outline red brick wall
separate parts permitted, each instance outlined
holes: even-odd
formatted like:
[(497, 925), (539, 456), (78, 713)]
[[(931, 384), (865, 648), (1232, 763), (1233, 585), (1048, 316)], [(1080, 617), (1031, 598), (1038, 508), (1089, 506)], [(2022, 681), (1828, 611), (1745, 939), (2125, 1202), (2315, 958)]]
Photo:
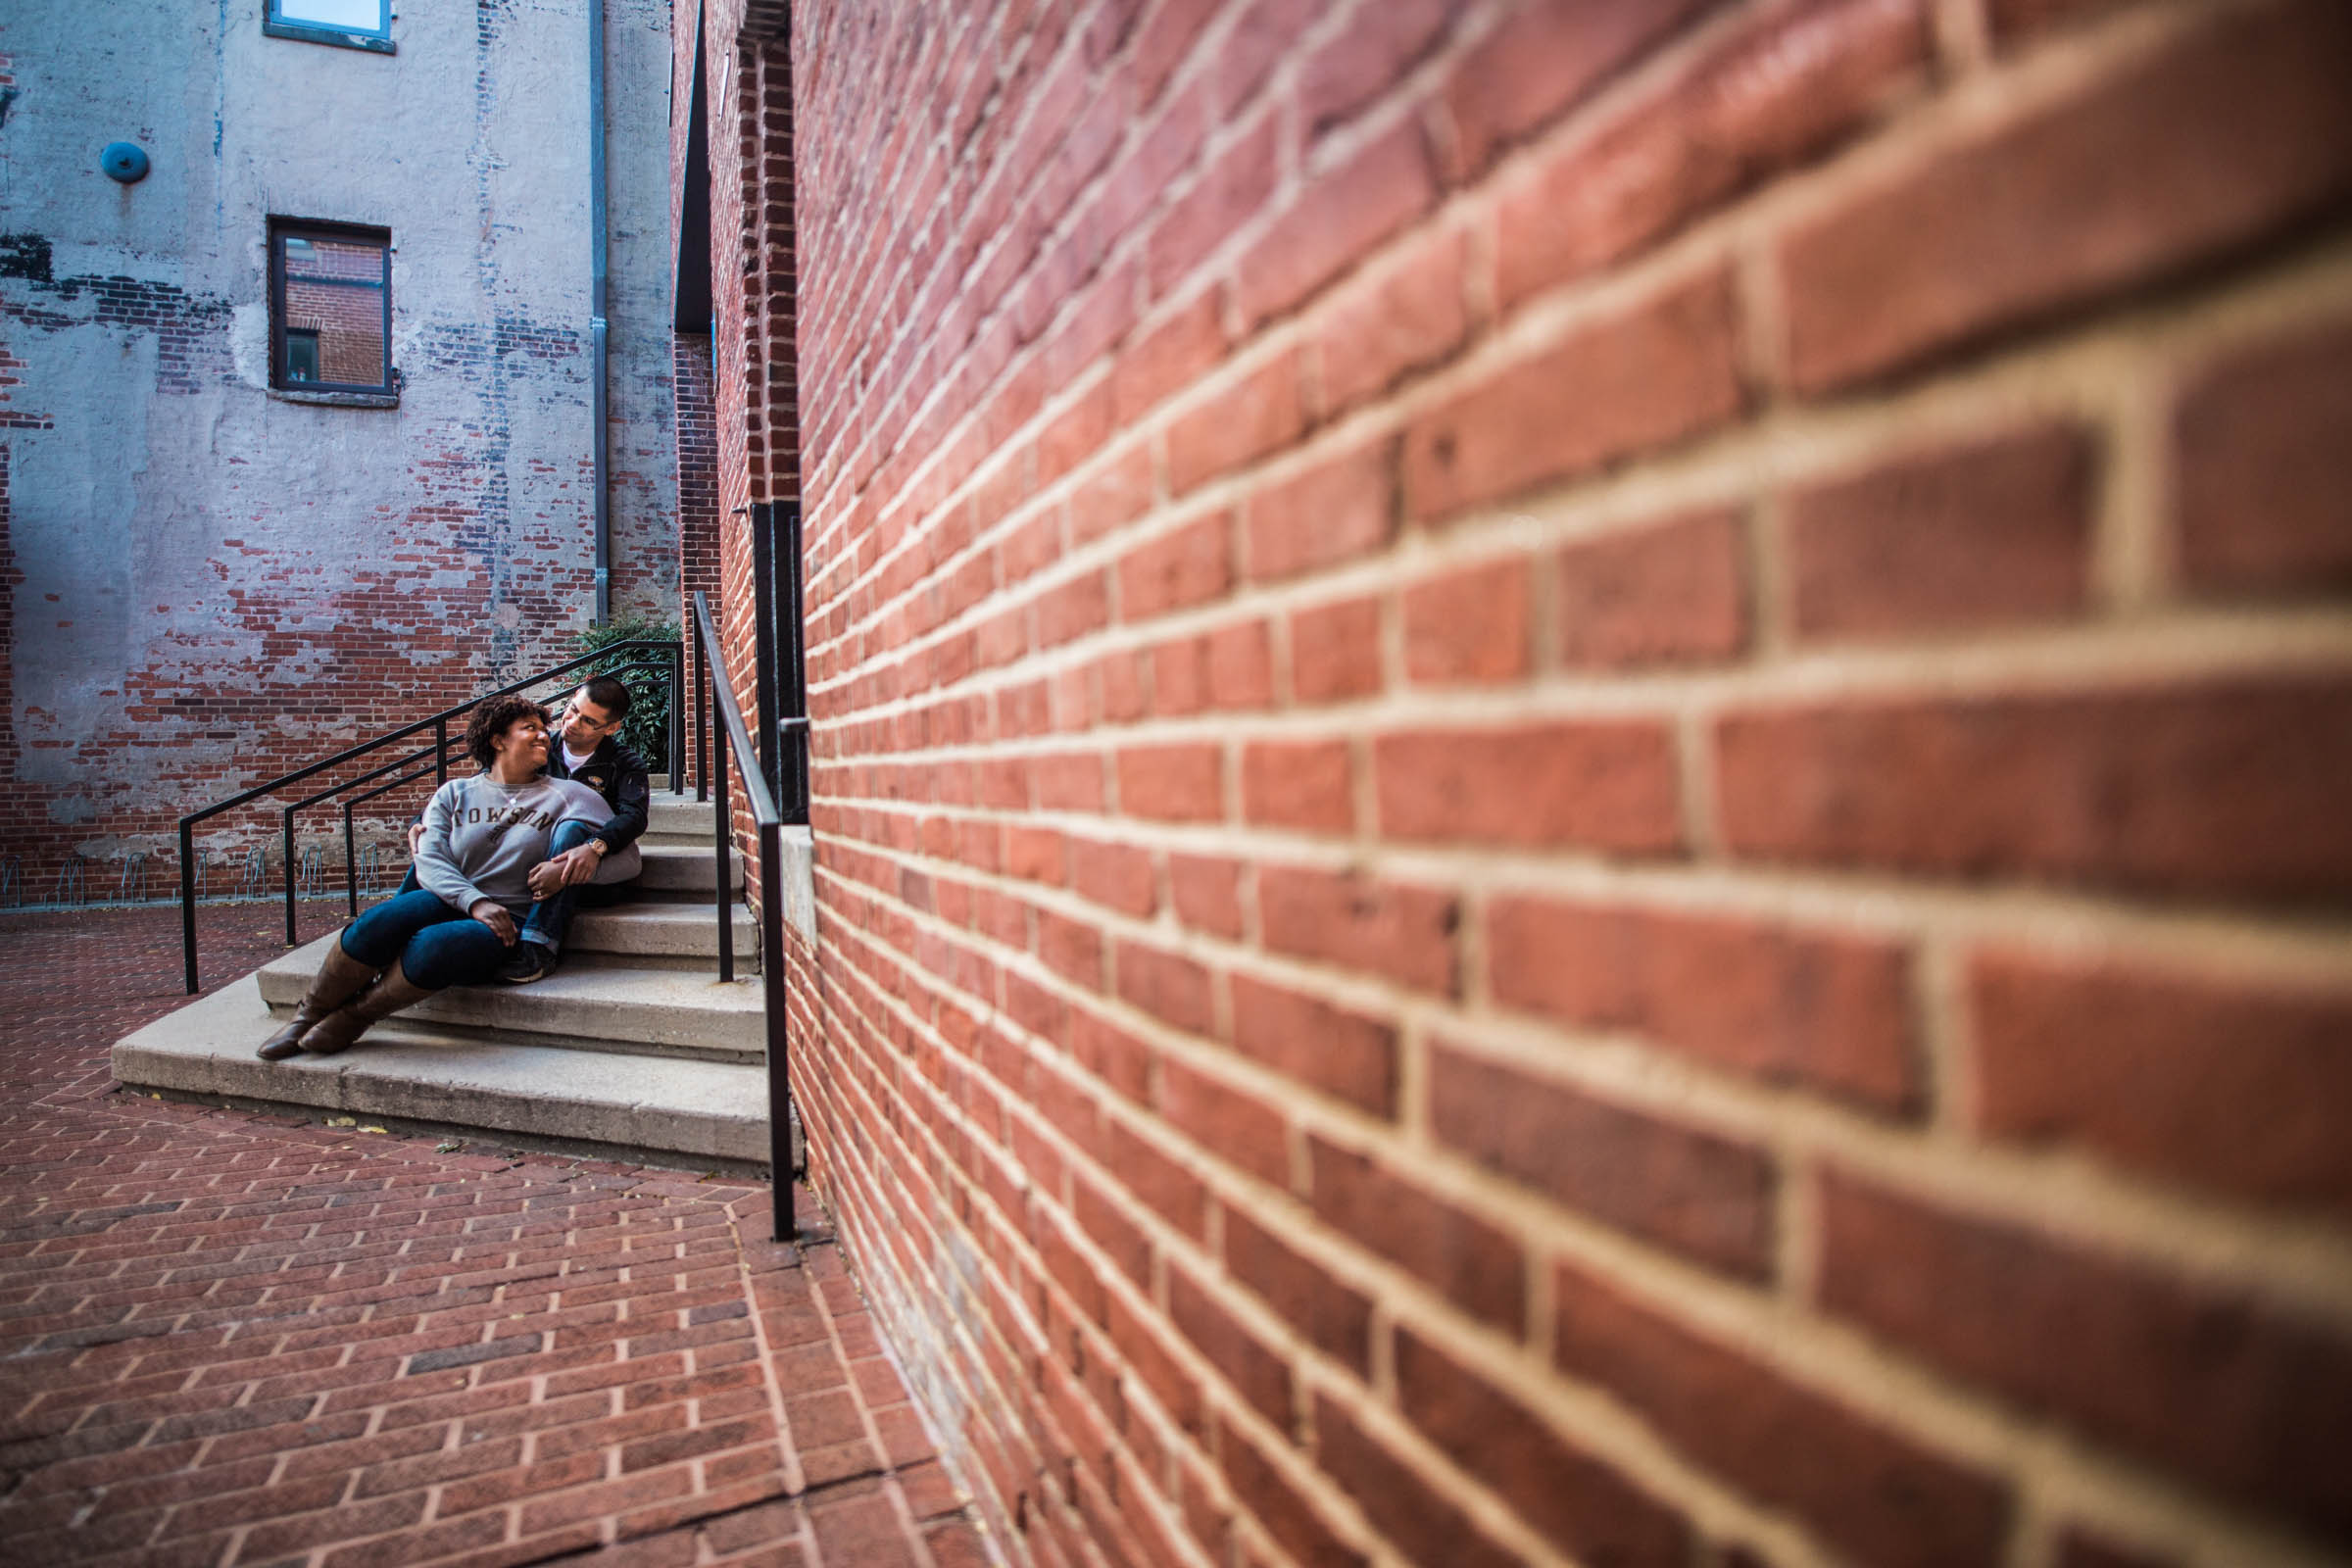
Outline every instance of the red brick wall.
[[(918, 1391), (1014, 1559), (1172, 1563), (2288, 1563), (2352, 1549), (2352, 1070), (2351, 822), (2352, 513), (2351, 11), (2324, 1), (1803, 0), (1306, 4), (1297, 0), (916, 0), (883, 6), (795, 6), (802, 437), (808, 514), (821, 972), (794, 1054), (816, 1180)], [(756, 338), (729, 338), (721, 379), (738, 386)]]
[(698, 591), (707, 595), (715, 614), (720, 608), (717, 484), (716, 412), (711, 371), (711, 338), (680, 333), (674, 341), (673, 368), (678, 486), (676, 502), (679, 600), (676, 612), (678, 622), (692, 636), (693, 597)]
[[(792, 271), (794, 190), (790, 49), (774, 18), (758, 6), (747, 23), (745, 0), (709, 0), (702, 18), (710, 172), (711, 282), (717, 352), (715, 396), (718, 592), (711, 597), (736, 696), (748, 723), (756, 724), (751, 510), (755, 504), (791, 501), (799, 496), (796, 324)], [(757, 854), (748, 803), (739, 791), (733, 798), (736, 828), (747, 861)], [(672, 13), (677, 45), (691, 61), (692, 8)], [(673, 170), (683, 174), (684, 140), (673, 136)]]

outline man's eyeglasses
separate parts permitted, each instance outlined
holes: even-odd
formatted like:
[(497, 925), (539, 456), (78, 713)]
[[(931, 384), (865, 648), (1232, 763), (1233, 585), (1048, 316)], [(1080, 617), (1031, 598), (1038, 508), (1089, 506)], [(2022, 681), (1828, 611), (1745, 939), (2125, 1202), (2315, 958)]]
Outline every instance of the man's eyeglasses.
[(584, 727), (600, 731), (610, 731), (619, 728), (623, 721), (620, 717), (600, 720), (590, 716), (577, 703), (567, 705), (565, 711), (566, 722), (575, 722)]

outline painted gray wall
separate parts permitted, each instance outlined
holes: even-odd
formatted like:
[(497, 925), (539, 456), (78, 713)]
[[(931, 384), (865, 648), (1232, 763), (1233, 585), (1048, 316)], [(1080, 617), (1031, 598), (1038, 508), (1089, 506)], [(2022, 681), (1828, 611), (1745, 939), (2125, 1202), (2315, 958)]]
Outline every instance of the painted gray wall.
[[(18, 0), (0, 19), (15, 94), (0, 134), (0, 340), (18, 363), (0, 416), (9, 467), (6, 551), (16, 573), (0, 794), (0, 854), (99, 856), (163, 847), (178, 811), (556, 658), (593, 612), (586, 46), (584, 0), (411, 1), (397, 9), (392, 56), (264, 35), (258, 0), (194, 7), (163, 0)], [(610, 450), (616, 611), (675, 603), (667, 217), (668, 0), (607, 0), (612, 345)], [(397, 410), (308, 407), (268, 390), (267, 220), (272, 215), (374, 224), (392, 231), (393, 361), (405, 383)], [(99, 149), (120, 138), (145, 147), (154, 172), (122, 187), (98, 172)]]

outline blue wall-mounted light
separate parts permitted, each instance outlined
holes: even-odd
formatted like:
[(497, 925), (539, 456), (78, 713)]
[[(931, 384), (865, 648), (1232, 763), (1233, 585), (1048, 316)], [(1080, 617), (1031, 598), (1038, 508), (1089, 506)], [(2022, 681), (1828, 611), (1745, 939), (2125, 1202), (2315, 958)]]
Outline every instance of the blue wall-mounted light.
[(131, 184), (143, 179), (149, 172), (150, 162), (147, 154), (136, 144), (125, 141), (116, 141), (105, 147), (100, 157), (100, 167), (103, 172), (118, 182)]

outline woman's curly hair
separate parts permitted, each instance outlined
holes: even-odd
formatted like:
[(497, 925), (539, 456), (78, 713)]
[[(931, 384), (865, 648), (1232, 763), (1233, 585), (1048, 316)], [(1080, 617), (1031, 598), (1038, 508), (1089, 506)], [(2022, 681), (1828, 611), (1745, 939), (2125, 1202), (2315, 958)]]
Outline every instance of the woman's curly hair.
[(494, 741), (512, 724), (524, 716), (535, 717), (546, 723), (546, 710), (539, 703), (518, 695), (507, 695), (487, 701), (475, 709), (468, 720), (465, 735), (466, 750), (481, 766), (488, 767), (495, 759)]

